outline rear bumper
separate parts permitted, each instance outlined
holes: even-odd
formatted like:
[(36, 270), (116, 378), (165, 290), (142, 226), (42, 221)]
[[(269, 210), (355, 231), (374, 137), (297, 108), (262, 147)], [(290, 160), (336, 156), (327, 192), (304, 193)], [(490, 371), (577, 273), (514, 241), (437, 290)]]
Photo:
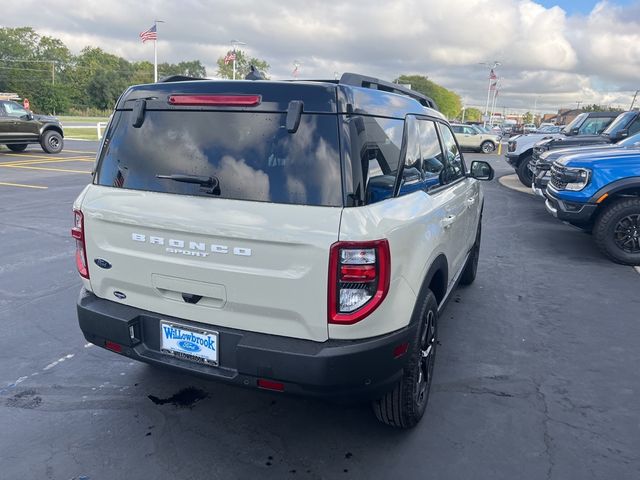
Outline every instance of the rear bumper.
[(556, 197), (551, 190), (548, 188), (543, 191), (546, 198), (545, 207), (549, 213), (560, 220), (568, 222), (573, 224), (580, 225), (588, 224), (591, 220), (597, 208), (596, 204), (568, 202)]
[[(391, 389), (401, 376), (409, 354), (394, 359), (394, 347), (413, 340), (416, 329), (415, 324), (386, 335), (369, 339), (353, 341), (333, 340), (318, 342), (244, 331), (223, 327), (215, 327), (157, 314), (99, 298), (82, 288), (77, 307), (80, 327), (86, 339), (93, 344), (105, 348), (105, 342), (110, 341), (122, 346), (121, 354), (134, 359), (183, 371), (227, 383), (257, 388), (257, 379), (273, 380), (284, 383), (284, 392), (345, 401), (375, 399)], [(215, 367), (173, 357), (160, 352), (160, 319), (192, 327), (199, 327), (219, 332), (219, 366)]]

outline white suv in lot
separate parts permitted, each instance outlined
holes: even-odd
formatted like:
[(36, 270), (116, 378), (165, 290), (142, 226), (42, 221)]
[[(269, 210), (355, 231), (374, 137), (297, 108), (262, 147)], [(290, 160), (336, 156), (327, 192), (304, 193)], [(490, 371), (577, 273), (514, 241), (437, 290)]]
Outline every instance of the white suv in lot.
[(94, 178), (74, 202), (76, 261), (83, 284), (77, 307), (80, 326), (88, 341), (130, 358), (171, 367), (228, 383), (290, 393), (351, 400), (372, 399), (377, 418), (388, 424), (404, 428), (414, 426), (425, 412), (433, 372), (438, 317), (456, 284), (474, 281), (479, 253), (483, 198), (478, 179), (493, 179), (493, 169), (485, 162), (473, 162), (468, 170), (449, 125), (428, 97), (370, 77), (346, 73), (340, 81), (313, 82), (225, 81), (174, 81), (131, 87), (120, 97), (100, 148)]

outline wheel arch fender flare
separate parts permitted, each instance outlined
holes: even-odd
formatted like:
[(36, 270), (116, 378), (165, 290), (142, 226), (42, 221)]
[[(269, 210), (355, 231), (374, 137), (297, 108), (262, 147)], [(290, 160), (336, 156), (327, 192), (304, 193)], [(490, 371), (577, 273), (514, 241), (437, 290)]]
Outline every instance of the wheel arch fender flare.
[(40, 136), (44, 135), (47, 131), (51, 131), (49, 130), (55, 131), (61, 135), (64, 139), (64, 136), (63, 129), (58, 125), (50, 123), (46, 124), (44, 124), (40, 129)]
[(419, 291), (417, 296), (417, 300), (412, 313), (411, 322), (412, 323), (418, 320), (419, 299), (425, 295), (436, 275), (439, 275), (438, 282), (439, 291), (433, 292), (439, 305), (440, 305), (446, 294), (449, 279), (448, 264), (446, 257), (443, 253), (439, 253), (433, 261), (425, 274)]
[(629, 189), (638, 189), (640, 192), (640, 176), (636, 176), (634, 177), (629, 177), (617, 180), (608, 184), (600, 189), (589, 199), (589, 203), (594, 203), (605, 194), (613, 195), (613, 194)]

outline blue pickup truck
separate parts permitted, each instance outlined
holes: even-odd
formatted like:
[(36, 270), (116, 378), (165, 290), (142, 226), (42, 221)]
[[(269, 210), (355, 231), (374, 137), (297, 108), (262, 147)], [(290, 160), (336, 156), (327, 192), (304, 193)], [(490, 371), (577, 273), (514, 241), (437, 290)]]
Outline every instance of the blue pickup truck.
[(557, 218), (586, 230), (592, 232), (597, 246), (605, 255), (615, 262), (628, 265), (640, 265), (640, 148), (620, 148), (599, 151), (595, 150), (561, 156), (551, 166), (550, 181), (545, 191), (547, 211)]

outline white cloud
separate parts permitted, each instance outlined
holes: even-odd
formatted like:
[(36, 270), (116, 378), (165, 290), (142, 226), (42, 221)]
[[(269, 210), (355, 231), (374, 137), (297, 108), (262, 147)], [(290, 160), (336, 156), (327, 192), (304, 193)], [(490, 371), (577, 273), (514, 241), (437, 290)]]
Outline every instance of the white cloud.
[(620, 6), (611, 1), (602, 1), (587, 15), (569, 15), (559, 7), (546, 8), (530, 0), (398, 0), (394, 1), (290, 0), (205, 1), (201, 0), (131, 2), (123, 0), (47, 0), (23, 0), (3, 14), (3, 25), (11, 26), (31, 25), (40, 32), (59, 37), (76, 52), (89, 43), (132, 60), (152, 60), (152, 46), (139, 42), (138, 33), (150, 26), (155, 18), (161, 19), (159, 49), (161, 61), (175, 62), (197, 58), (207, 66), (210, 75), (215, 75), (215, 60), (225, 53), (232, 37), (247, 42), (250, 54), (266, 59), (272, 66), (272, 78), (290, 78), (294, 60), (301, 60), (300, 78), (333, 78), (334, 72), (355, 71), (391, 79), (402, 73), (423, 74), (463, 95), (469, 104), (483, 105), (486, 97), (487, 71), (477, 63), (497, 59), (504, 64), (497, 70), (503, 78), (499, 102), (511, 107), (526, 108), (538, 98), (538, 108), (552, 108), (573, 102), (630, 103), (630, 91), (640, 87), (637, 73), (640, 69), (640, 5)]

